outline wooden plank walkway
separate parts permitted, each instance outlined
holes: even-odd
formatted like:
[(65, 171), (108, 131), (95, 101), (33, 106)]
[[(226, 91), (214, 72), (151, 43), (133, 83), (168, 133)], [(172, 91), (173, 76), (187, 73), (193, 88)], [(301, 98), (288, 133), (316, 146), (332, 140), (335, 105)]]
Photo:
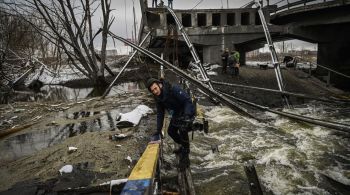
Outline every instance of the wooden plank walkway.
[(125, 185), (121, 193), (123, 195), (132, 195), (151, 194), (153, 190), (153, 183), (157, 167), (158, 160), (160, 148), (160, 142), (151, 143), (153, 142), (149, 143), (146, 149), (137, 163), (133, 169), (129, 177), (128, 176), (128, 181)]

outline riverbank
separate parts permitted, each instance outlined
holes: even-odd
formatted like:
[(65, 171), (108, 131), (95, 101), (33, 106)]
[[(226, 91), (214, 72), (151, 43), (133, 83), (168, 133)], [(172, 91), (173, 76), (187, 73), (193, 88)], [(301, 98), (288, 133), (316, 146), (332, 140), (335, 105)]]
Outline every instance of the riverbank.
[[(133, 166), (144, 150), (155, 127), (154, 115), (149, 115), (142, 119), (139, 125), (124, 129), (118, 129), (109, 123), (116, 123), (117, 114), (128, 112), (134, 109), (137, 105), (142, 104), (153, 106), (153, 98), (143, 90), (121, 95), (108, 97), (101, 101), (98, 97), (75, 102), (55, 102), (55, 104), (30, 102), (17, 103), (12, 110), (5, 105), (1, 108), (5, 114), (1, 116), (8, 117), (12, 114), (17, 116), (18, 121), (15, 121), (18, 126), (33, 122), (31, 126), (1, 139), (0, 192), (9, 189), (8, 193), (14, 192), (21, 188), (25, 192), (33, 188), (51, 189), (56, 192), (71, 188), (96, 186), (107, 181), (127, 178)], [(72, 174), (60, 174), (59, 171), (65, 164), (74, 166)], [(112, 141), (108, 137), (118, 133), (129, 135), (125, 138), (117, 141)], [(76, 151), (70, 152), (68, 147), (77, 147)], [(88, 112), (92, 113), (86, 116)]]

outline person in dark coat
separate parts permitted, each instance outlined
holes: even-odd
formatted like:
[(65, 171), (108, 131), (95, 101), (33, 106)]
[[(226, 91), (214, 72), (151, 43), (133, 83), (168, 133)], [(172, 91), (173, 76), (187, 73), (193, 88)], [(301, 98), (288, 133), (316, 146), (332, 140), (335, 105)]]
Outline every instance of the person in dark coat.
[(173, 152), (180, 153), (180, 164), (185, 165), (187, 168), (189, 165), (189, 158), (190, 146), (188, 132), (192, 125), (195, 115), (195, 107), (191, 100), (191, 98), (186, 92), (176, 85), (172, 85), (166, 81), (160, 81), (151, 77), (147, 82), (147, 87), (149, 91), (153, 94), (156, 100), (157, 114), (157, 134), (161, 135), (161, 130), (163, 125), (165, 110), (172, 114), (171, 120), (168, 129), (168, 133), (171, 138), (177, 143), (182, 146), (177, 150)]
[(168, 0), (168, 7), (169, 7), (173, 9), (173, 0)]
[(224, 52), (221, 54), (222, 62), (222, 68), (223, 66), (222, 71), (222, 73), (226, 73), (227, 71), (227, 65), (228, 63), (229, 51), (227, 47)]
[(152, 0), (152, 7), (157, 7), (157, 0)]

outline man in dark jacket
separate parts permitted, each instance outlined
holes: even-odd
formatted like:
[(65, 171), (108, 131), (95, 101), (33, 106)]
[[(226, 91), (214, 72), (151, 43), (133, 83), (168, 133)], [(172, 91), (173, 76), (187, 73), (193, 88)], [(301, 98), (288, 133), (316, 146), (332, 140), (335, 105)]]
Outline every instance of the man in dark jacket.
[(181, 164), (187, 167), (189, 166), (189, 159), (188, 157), (190, 150), (188, 131), (191, 127), (195, 116), (195, 107), (192, 102), (190, 96), (177, 85), (172, 85), (165, 81), (160, 81), (151, 77), (147, 82), (147, 87), (149, 91), (153, 94), (156, 100), (157, 108), (157, 133), (161, 135), (161, 130), (163, 125), (165, 110), (172, 114), (171, 120), (168, 129), (168, 133), (171, 138), (177, 143), (182, 146), (177, 150), (173, 152), (180, 153), (180, 164)]
[(223, 66), (222, 71), (222, 73), (226, 73), (227, 71), (227, 65), (228, 63), (229, 51), (227, 47), (224, 52), (221, 54), (222, 62), (222, 68)]

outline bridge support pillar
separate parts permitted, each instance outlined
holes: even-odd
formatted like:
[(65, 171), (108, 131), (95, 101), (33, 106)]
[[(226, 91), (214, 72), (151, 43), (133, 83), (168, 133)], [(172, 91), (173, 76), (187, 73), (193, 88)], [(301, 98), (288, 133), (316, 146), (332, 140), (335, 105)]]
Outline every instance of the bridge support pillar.
[(221, 45), (218, 45), (214, 46), (207, 46), (203, 48), (203, 62), (206, 63), (216, 63), (221, 64), (221, 55), (222, 49)]
[[(350, 57), (348, 52), (350, 51), (350, 41), (345, 41), (343, 42), (336, 42), (320, 43), (318, 44), (317, 63), (324, 66), (328, 67), (346, 75), (350, 75)], [(333, 73), (331, 73), (330, 79), (330, 83), (334, 85), (339, 88), (350, 90), (349, 79)], [(324, 76), (328, 75), (328, 71), (321, 68), (317, 68), (316, 74)]]

